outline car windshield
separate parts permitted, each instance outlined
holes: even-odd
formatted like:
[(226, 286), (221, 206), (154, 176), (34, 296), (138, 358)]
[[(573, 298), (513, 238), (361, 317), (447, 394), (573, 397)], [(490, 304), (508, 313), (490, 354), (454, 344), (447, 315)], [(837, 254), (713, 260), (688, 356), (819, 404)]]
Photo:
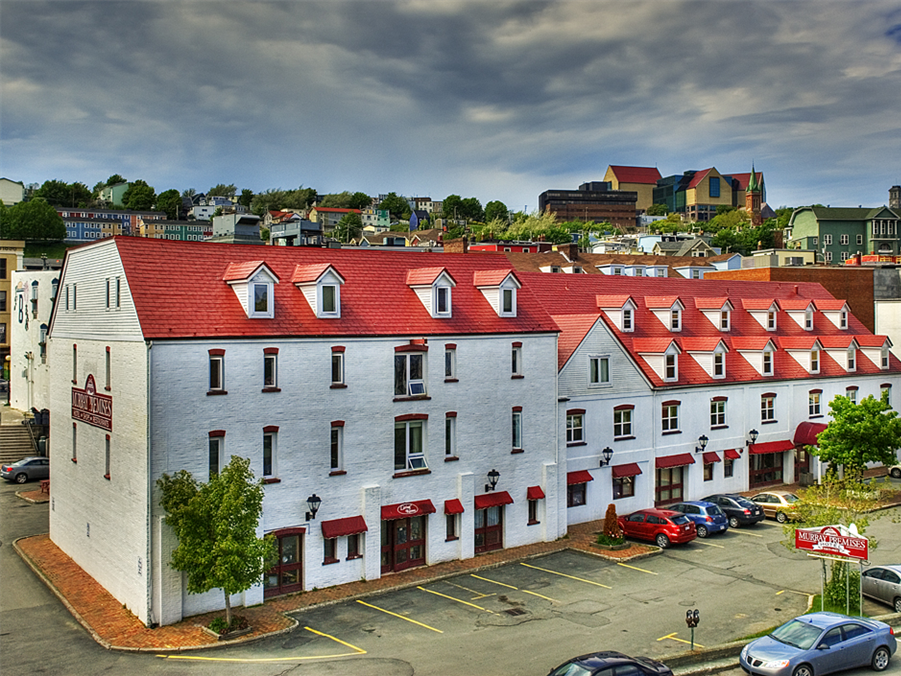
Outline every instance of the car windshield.
[(669, 520), (673, 523), (677, 525), (682, 525), (690, 522), (690, 519), (686, 516), (681, 514), (679, 515), (670, 517)]
[(707, 508), (707, 513), (713, 516), (717, 516), (724, 515), (722, 511), (718, 506), (714, 505)]
[(783, 495), (784, 500), (788, 503), (793, 503), (799, 500), (798, 496), (788, 493)]
[(755, 503), (748, 499), (740, 496), (734, 498), (738, 505), (744, 508), (756, 507)]
[(572, 663), (563, 665), (554, 671), (550, 676), (591, 676), (591, 671), (575, 663)]
[(804, 650), (810, 649), (822, 632), (821, 628), (797, 620), (793, 620), (788, 623), (778, 628), (769, 635), (777, 641)]

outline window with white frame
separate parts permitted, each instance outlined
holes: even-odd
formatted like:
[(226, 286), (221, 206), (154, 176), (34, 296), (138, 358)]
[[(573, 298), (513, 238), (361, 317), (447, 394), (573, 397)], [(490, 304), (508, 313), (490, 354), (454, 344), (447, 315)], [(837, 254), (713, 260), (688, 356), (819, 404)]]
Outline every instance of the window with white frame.
[(332, 421), (330, 431), (330, 468), (331, 472), (335, 472), (343, 470), (343, 449), (344, 421)]
[(572, 410), (567, 412), (566, 425), (566, 440), (568, 444), (579, 444), (584, 443), (584, 435), (583, 431), (584, 419), (584, 410)]
[(209, 350), (209, 392), (214, 393), (225, 393), (224, 374), (224, 360), (225, 350), (220, 350)]
[(330, 366), (331, 376), (331, 387), (345, 387), (345, 369), (344, 348), (333, 347), (331, 354), (331, 362)]
[(679, 431), (679, 410), (680, 406), (679, 402), (664, 402), (662, 405), (661, 417), (662, 425), (662, 432), (666, 433)]
[(711, 428), (718, 427), (722, 427), (726, 426), (726, 398), (722, 397), (715, 397), (710, 402), (710, 424)]
[(656, 271), (656, 277), (666, 277), (666, 269), (664, 268), (658, 268)]
[(426, 394), (425, 371), (425, 354), (420, 352), (408, 353), (395, 354), (395, 363), (394, 394), (401, 397), (410, 396), (422, 396)]
[(821, 390), (811, 390), (809, 393), (809, 417), (816, 417), (821, 416)]
[(522, 414), (521, 407), (514, 407), (511, 417), (511, 424), (512, 446), (513, 450), (522, 450), (523, 446), (522, 439)]
[(209, 436), (208, 455), (208, 479), (211, 479), (221, 472), (224, 447), (224, 432), (211, 432)]
[(841, 261), (845, 261), (849, 259), (851, 254), (847, 251), (842, 251), (840, 255), (841, 259)]
[(278, 356), (278, 348), (264, 348), (263, 375), (263, 390), (274, 390), (278, 388), (277, 368)]
[(394, 466), (396, 471), (427, 469), (425, 446), (425, 416), (412, 419), (395, 420), (395, 455)]
[(725, 332), (730, 330), (730, 313), (728, 309), (723, 309), (720, 314), (720, 330)]
[(271, 282), (261, 282), (255, 281), (250, 284), (252, 295), (252, 308), (251, 317), (259, 317), (263, 316), (268, 317), (272, 317), (273, 294), (272, 292), (273, 286)]
[(512, 377), (520, 377), (523, 375), (522, 352), (522, 343), (518, 342), (512, 343), (511, 356), (511, 371)]
[(632, 427), (632, 421), (633, 407), (629, 405), (615, 407), (613, 417), (613, 430), (615, 439), (626, 438), (630, 438), (633, 436)]
[(831, 245), (832, 243), (832, 235), (830, 234), (825, 234), (824, 237), (824, 245)]
[(773, 352), (770, 350), (764, 350), (763, 355), (762, 367), (763, 371), (763, 375), (773, 375)]
[(840, 244), (843, 245), (848, 245), (849, 243), (849, 235), (847, 234), (841, 234), (840, 237)]
[(810, 373), (814, 374), (819, 373), (819, 349), (813, 349), (810, 353)]
[(889, 357), (889, 349), (885, 344), (881, 349), (881, 369), (888, 369), (890, 364)]
[(722, 350), (714, 351), (713, 358), (713, 378), (725, 378), (725, 354)]
[(762, 423), (775, 421), (775, 402), (776, 394), (763, 394), (761, 397), (761, 421)]
[(591, 356), (589, 359), (589, 386), (596, 386), (609, 384), (610, 380), (609, 373), (609, 357), (605, 356)]
[(804, 329), (809, 331), (813, 329), (813, 313), (812, 309), (808, 307), (805, 311)]
[(887, 383), (881, 385), (880, 388), (881, 396), (885, 397), (891, 407), (892, 385)]
[(839, 329), (848, 329), (848, 313), (847, 309), (842, 309), (840, 312), (840, 316)]
[(501, 287), (501, 316), (516, 316), (516, 289), (511, 287)]
[(449, 344), (445, 346), (445, 381), (454, 381), (457, 379), (456, 364), (456, 345)]
[(858, 389), (855, 385), (850, 387), (846, 388), (846, 396), (852, 404), (857, 404), (857, 397)]
[(777, 319), (775, 310), (771, 309), (767, 313), (767, 327), (766, 327), (768, 331), (776, 331), (776, 323)]
[(674, 332), (681, 331), (681, 310), (676, 307), (671, 309), (670, 316), (670, 330)]
[(664, 380), (669, 381), (673, 381), (678, 380), (678, 367), (677, 356), (675, 353), (665, 354), (665, 373)]
[(445, 458), (453, 458), (457, 456), (456, 447), (456, 412), (447, 412), (445, 420)]
[(633, 326), (633, 312), (632, 308), (628, 307), (624, 307), (622, 310), (622, 332), (632, 332), (634, 327)]
[(272, 478), (276, 476), (276, 465), (277, 427), (273, 426), (264, 428), (262, 451), (263, 469), (262, 474), (263, 478)]
[(828, 251), (826, 252), (825, 253), (825, 261), (828, 262), (832, 262), (833, 258), (833, 252)]
[(451, 287), (444, 285), (435, 286), (435, 301), (436, 315), (440, 317), (451, 317)]
[(340, 315), (340, 306), (339, 302), (340, 288), (338, 284), (320, 284), (319, 291), (321, 298), (321, 307), (320, 317), (335, 317)]
[(847, 370), (850, 372), (856, 371), (856, 349), (853, 345), (849, 347), (847, 353)]

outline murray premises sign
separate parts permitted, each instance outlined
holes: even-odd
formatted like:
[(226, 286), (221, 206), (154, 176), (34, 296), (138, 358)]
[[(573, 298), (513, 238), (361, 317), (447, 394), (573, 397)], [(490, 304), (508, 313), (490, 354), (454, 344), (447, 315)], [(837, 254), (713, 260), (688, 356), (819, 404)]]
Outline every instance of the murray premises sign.
[(852, 534), (845, 526), (836, 525), (819, 528), (796, 529), (795, 545), (797, 549), (810, 551), (816, 554), (827, 555), (864, 560), (868, 560), (868, 538)]
[(97, 394), (93, 375), (88, 375), (84, 390), (72, 387), (72, 420), (81, 421), (108, 431), (112, 431), (112, 397), (108, 395)]

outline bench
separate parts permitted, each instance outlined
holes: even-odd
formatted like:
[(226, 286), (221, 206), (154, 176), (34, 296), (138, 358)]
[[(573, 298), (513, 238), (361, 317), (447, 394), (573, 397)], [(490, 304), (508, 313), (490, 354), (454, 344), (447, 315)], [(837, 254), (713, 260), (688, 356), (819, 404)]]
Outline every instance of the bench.
[(49, 495), (50, 491), (50, 479), (40, 480), (40, 488), (41, 492)]

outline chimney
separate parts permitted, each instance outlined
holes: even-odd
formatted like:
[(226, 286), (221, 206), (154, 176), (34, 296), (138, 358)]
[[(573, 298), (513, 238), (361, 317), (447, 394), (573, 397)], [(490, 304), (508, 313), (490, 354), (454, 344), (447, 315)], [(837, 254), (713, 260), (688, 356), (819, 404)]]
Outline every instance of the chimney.
[(444, 253), (452, 253), (463, 254), (468, 252), (468, 242), (465, 236), (461, 238), (446, 240), (444, 243)]

